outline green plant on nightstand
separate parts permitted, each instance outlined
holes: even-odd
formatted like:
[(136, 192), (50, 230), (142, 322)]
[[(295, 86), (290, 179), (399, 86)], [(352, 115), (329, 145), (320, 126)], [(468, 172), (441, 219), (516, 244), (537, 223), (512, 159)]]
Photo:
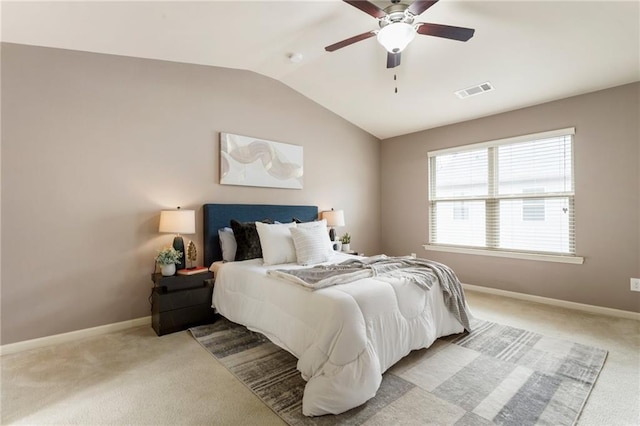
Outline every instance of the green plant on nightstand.
[(176, 264), (180, 263), (180, 260), (183, 254), (177, 251), (172, 247), (166, 247), (159, 251), (155, 259), (155, 260), (161, 267), (161, 271), (163, 276), (171, 276), (175, 274), (176, 270)]
[(351, 237), (349, 233), (344, 233), (340, 238), (341, 243), (342, 241), (342, 251), (346, 252), (350, 252), (350, 245)]

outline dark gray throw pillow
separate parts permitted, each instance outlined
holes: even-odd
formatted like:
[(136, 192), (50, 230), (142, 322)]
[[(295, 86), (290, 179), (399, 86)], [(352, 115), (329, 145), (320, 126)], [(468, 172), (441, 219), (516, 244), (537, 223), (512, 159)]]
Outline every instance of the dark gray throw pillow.
[[(238, 261), (264, 257), (263, 256), (259, 236), (256, 227), (255, 222), (242, 222), (232, 219), (229, 224), (233, 230), (237, 245), (235, 260)], [(271, 223), (269, 219), (261, 221), (265, 223)]]
[[(308, 223), (301, 220), (296, 217), (292, 217), (292, 221), (298, 224), (303, 223)], [(309, 222), (317, 222), (318, 220), (319, 219), (315, 219), (313, 220)]]

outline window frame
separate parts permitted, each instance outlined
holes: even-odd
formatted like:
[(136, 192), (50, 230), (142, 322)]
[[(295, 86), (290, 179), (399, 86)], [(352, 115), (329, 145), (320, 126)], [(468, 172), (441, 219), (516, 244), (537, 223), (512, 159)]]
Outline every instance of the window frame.
[[(513, 258), (579, 264), (584, 263), (584, 258), (576, 255), (575, 244), (575, 225), (573, 237), (570, 242), (573, 246), (573, 253), (550, 253), (531, 250), (515, 250), (498, 247), (498, 240), (499, 233), (486, 232), (485, 247), (476, 247), (439, 243), (434, 243), (435, 230), (433, 226), (434, 203), (443, 201), (458, 202), (477, 200), (485, 201), (486, 211), (487, 229), (498, 229), (499, 216), (497, 212), (501, 200), (516, 199), (522, 200), (533, 199), (567, 198), (572, 207), (570, 211), (570, 223), (575, 223), (575, 166), (575, 127), (536, 133), (443, 149), (428, 152), (428, 208), (429, 242), (422, 246), (427, 250)], [(572, 190), (568, 192), (555, 192), (543, 193), (535, 192), (518, 194), (500, 195), (497, 190), (498, 176), (495, 169), (496, 165), (498, 146), (509, 145), (525, 142), (529, 142), (563, 136), (571, 136), (571, 174)], [(433, 197), (436, 171), (432, 165), (432, 159), (437, 156), (481, 149), (488, 149), (488, 192), (486, 196), (463, 196)]]

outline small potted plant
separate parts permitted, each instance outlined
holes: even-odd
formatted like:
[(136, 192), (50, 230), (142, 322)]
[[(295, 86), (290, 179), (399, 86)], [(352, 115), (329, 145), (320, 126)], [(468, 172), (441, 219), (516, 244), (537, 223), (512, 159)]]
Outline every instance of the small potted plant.
[(155, 259), (161, 268), (161, 272), (163, 276), (171, 276), (175, 274), (176, 270), (176, 264), (179, 264), (183, 253), (178, 252), (172, 247), (166, 247), (158, 252), (158, 254)]
[(350, 245), (351, 237), (349, 233), (346, 233), (341, 236), (340, 240), (342, 243), (342, 251), (349, 252), (350, 250)]

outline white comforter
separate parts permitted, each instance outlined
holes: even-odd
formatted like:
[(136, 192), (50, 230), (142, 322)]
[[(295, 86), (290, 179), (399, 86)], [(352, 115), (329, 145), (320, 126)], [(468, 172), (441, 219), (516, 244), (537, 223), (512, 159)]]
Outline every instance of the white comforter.
[[(213, 299), (213, 303), (218, 312), (230, 320), (265, 335), (272, 341), (298, 358), (297, 368), (307, 382), (303, 399), (303, 414), (310, 416), (341, 413), (362, 404), (374, 396), (382, 381), (382, 373), (412, 350), (430, 346), (438, 337), (463, 332), (463, 326), (445, 307), (439, 283), (428, 292), (408, 280), (370, 278), (313, 291), (296, 284), (268, 277), (266, 273), (267, 269), (298, 268), (297, 264), (263, 267), (261, 258), (246, 261), (226, 263), (217, 270)], [(347, 255), (336, 253), (329, 263), (344, 261)]]

